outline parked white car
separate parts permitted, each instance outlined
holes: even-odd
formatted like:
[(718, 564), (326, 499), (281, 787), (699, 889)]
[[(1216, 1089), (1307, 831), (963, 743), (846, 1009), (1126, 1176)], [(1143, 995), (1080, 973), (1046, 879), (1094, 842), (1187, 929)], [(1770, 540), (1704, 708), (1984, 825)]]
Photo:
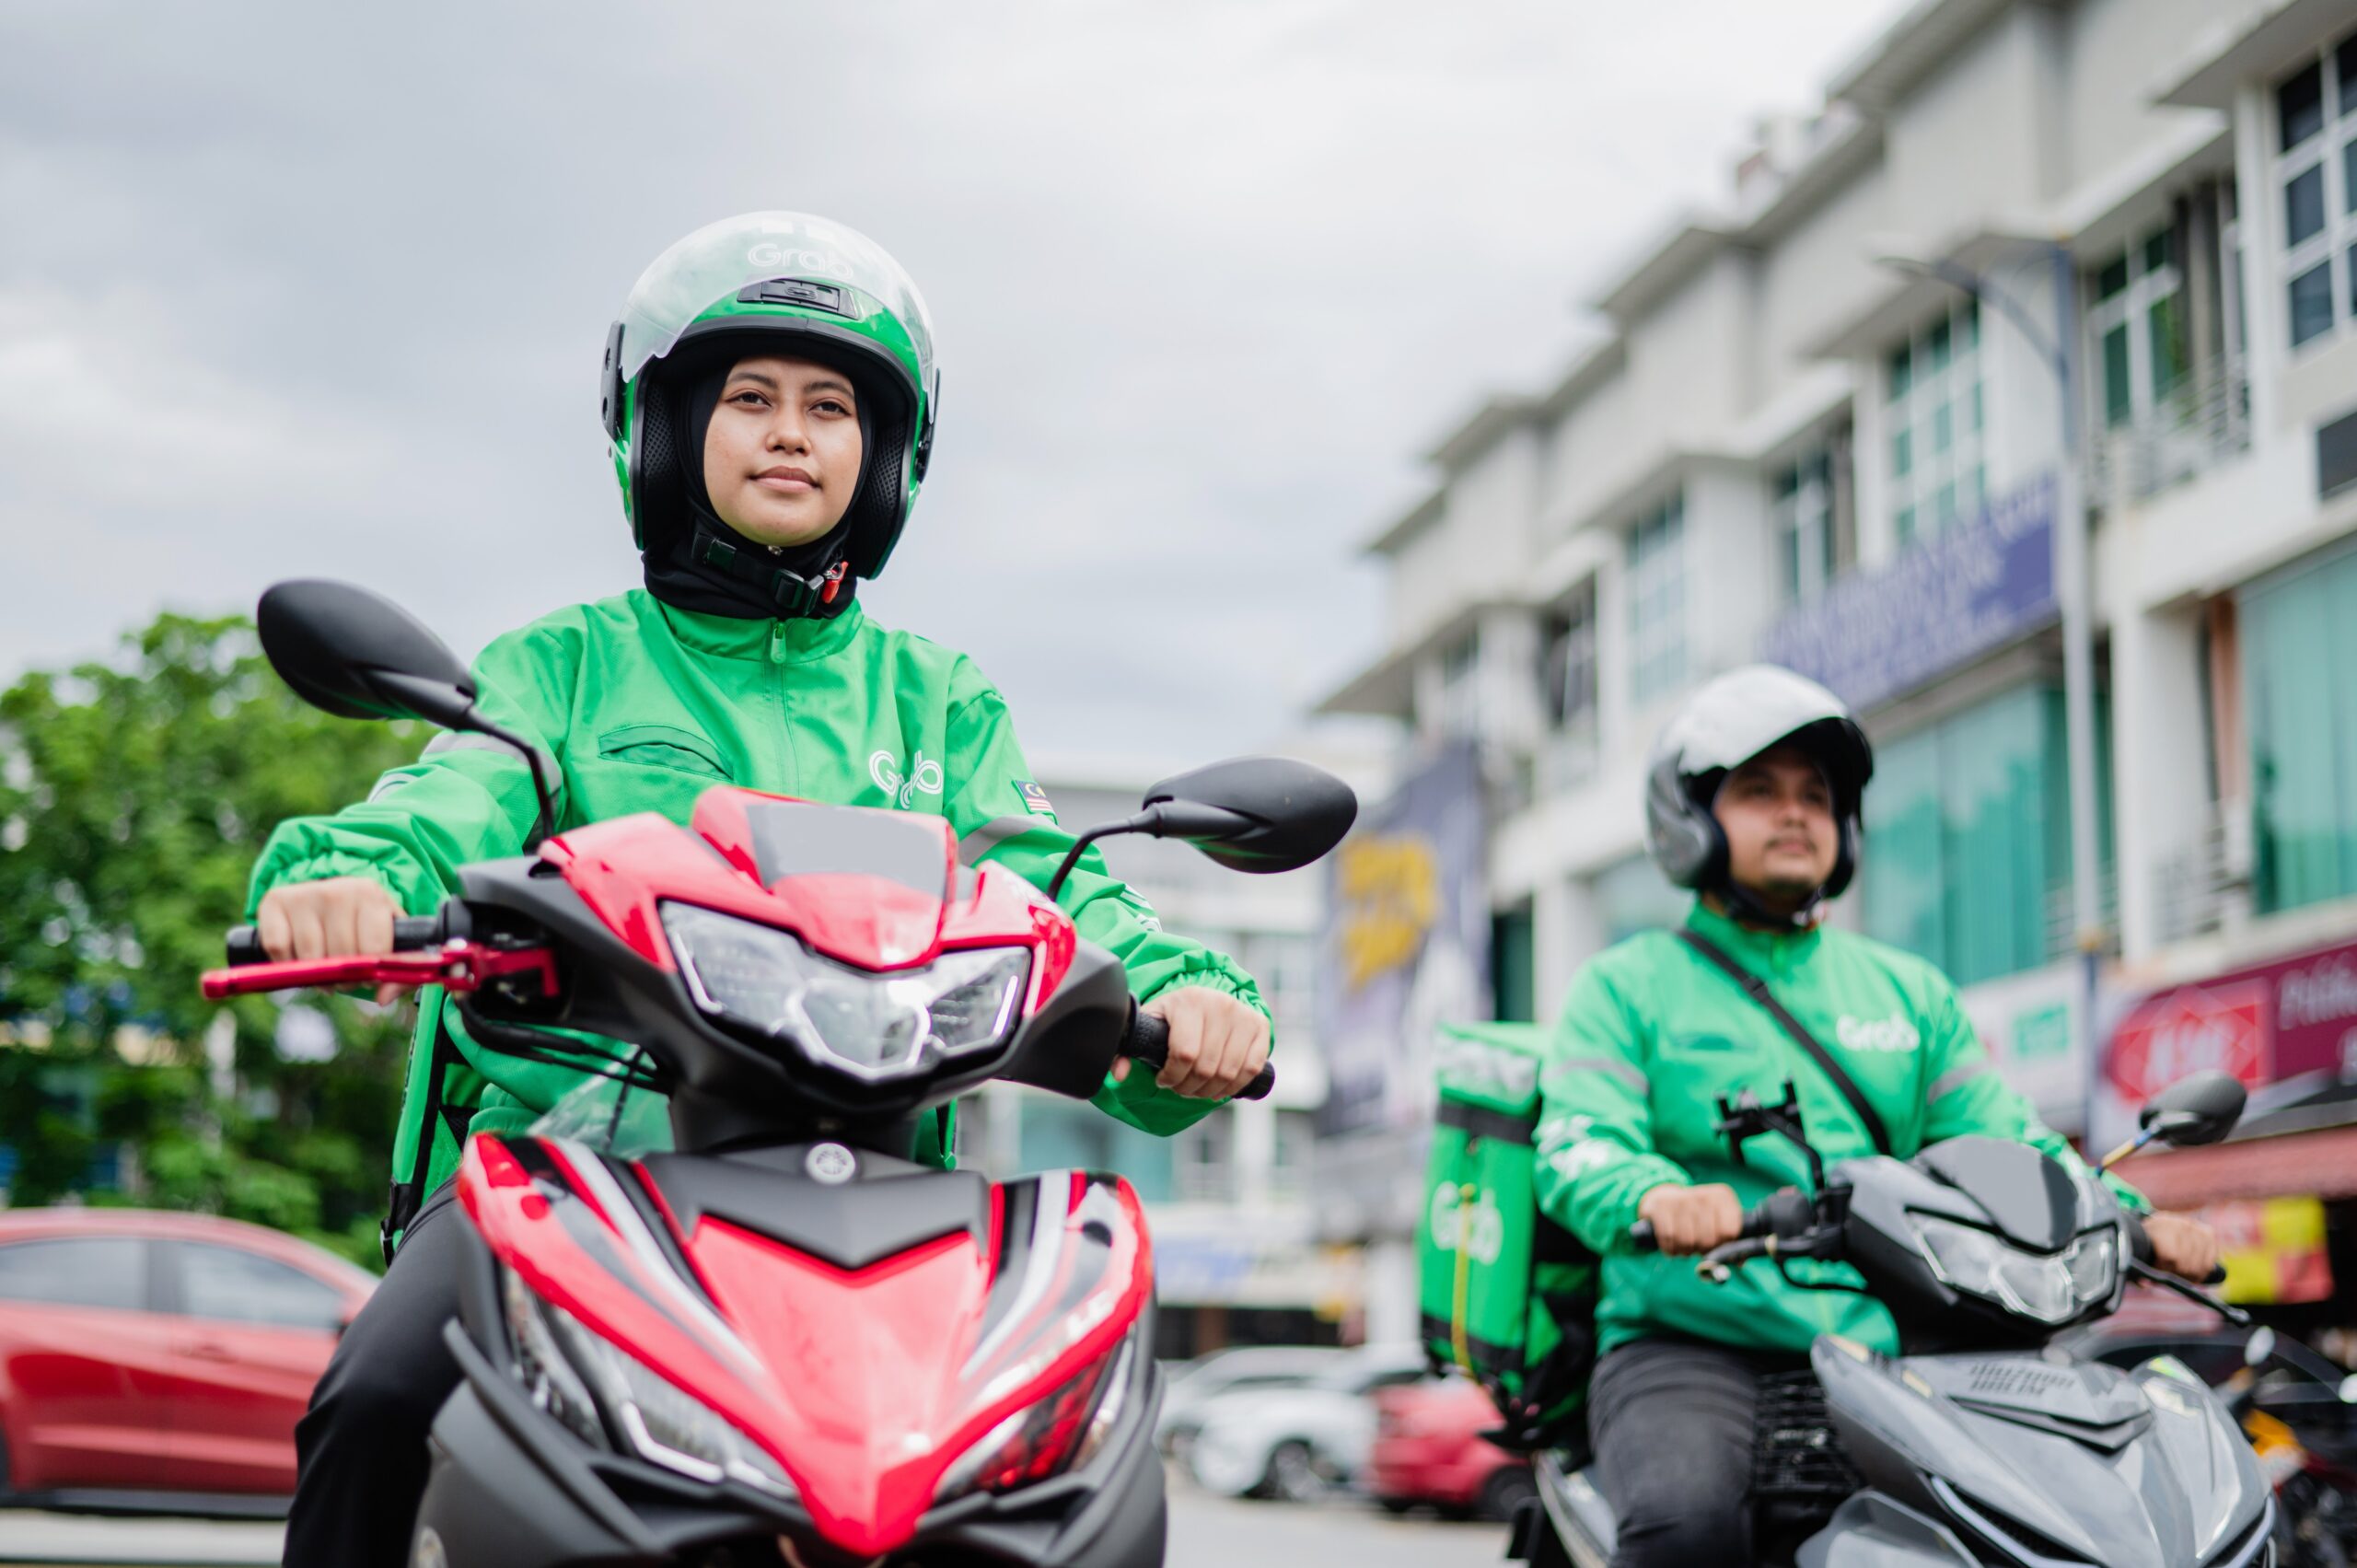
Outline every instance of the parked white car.
[(1306, 1383), (1291, 1388), (1236, 1390), (1207, 1400), (1196, 1413), (1197, 1431), (1185, 1459), (1196, 1484), (1219, 1494), (1307, 1501), (1346, 1482), (1364, 1466), (1375, 1434), (1376, 1418), (1371, 1396), (1378, 1388), (1415, 1382), (1428, 1375), (1423, 1353), (1414, 1346), (1386, 1346), (1350, 1351)]
[(1337, 1348), (1303, 1346), (1250, 1346), (1223, 1350), (1171, 1369), (1155, 1430), (1156, 1442), (1164, 1452), (1178, 1458), (1190, 1444), (1200, 1425), (1200, 1412), (1217, 1398), (1234, 1392), (1298, 1388), (1348, 1358), (1353, 1353)]

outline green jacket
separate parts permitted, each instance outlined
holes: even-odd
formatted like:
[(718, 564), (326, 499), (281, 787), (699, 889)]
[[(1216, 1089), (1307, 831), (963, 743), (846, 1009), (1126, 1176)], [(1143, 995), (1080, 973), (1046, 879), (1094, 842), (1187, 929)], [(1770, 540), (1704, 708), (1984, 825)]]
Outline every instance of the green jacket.
[[(1002, 697), (966, 656), (875, 623), (855, 605), (832, 620), (749, 621), (679, 611), (639, 590), (561, 610), (493, 642), (475, 663), (481, 711), (555, 760), (561, 830), (650, 809), (684, 824), (703, 790), (726, 783), (829, 803), (898, 807), (947, 818), (968, 863), (989, 859), (1043, 887), (1072, 844), (1024, 763)], [(416, 763), (384, 773), (366, 800), (331, 817), (288, 819), (270, 838), (253, 873), (251, 903), (280, 884), (355, 874), (380, 877), (410, 914), (430, 914), (457, 887), (459, 865), (518, 854), (537, 815), (528, 770), (511, 749), (471, 734), (436, 736)], [(1162, 931), (1150, 908), (1108, 871), (1091, 848), (1059, 898), (1083, 936), (1117, 955), (1142, 1000), (1178, 985), (1207, 985), (1262, 1006), (1253, 981), (1225, 956)], [(463, 1060), (445, 1068), (442, 1102), (472, 1110), (465, 1131), (504, 1132), (525, 1127), (584, 1079), (580, 1073), (480, 1048), (465, 1037), (453, 1008), (447, 1018)], [(411, 1180), (429, 1101), (430, 1062), (444, 995), (424, 992), (393, 1161), (396, 1183)], [(1198, 1121), (1213, 1104), (1165, 1092), (1141, 1072), (1100, 1088), (1095, 1103), (1124, 1122), (1165, 1135)], [(453, 1172), (463, 1143), (450, 1115), (433, 1129), (424, 1191)], [(920, 1147), (916, 1157), (947, 1164), (947, 1119)]]
[[(1780, 1187), (1807, 1183), (1805, 1159), (1786, 1139), (1771, 1134), (1748, 1141), (1740, 1165), (1713, 1129), (1716, 1099), (1747, 1088), (1771, 1102), (1793, 1081), (1809, 1137), (1827, 1164), (1875, 1153), (1864, 1125), (1830, 1077), (1732, 980), (1666, 930), (1639, 935), (1596, 957), (1575, 976), (1542, 1074), (1536, 1179), (1540, 1208), (1604, 1258), (1597, 1318), (1599, 1353), (1632, 1339), (1666, 1332), (1762, 1350), (1805, 1352), (1817, 1333), (1832, 1331), (1895, 1353), (1896, 1328), (1883, 1306), (1862, 1295), (1794, 1288), (1765, 1262), (1742, 1267), (1723, 1285), (1698, 1279), (1693, 1259), (1631, 1254), (1625, 1239), (1644, 1192), (1664, 1182), (1730, 1185), (1747, 1208)], [(1846, 1069), (1884, 1121), (1895, 1155), (1903, 1158), (1939, 1140), (1973, 1132), (2017, 1138), (2076, 1166), (2076, 1155), (1993, 1070), (1948, 981), (1927, 961), (1840, 930), (1776, 935), (1747, 930), (1697, 903), (1688, 923), (1766, 982), (1778, 1000)], [(1793, 1268), (1855, 1282), (1846, 1266), (1794, 1262)], [(2143, 1200), (2115, 1181), (2113, 1189), (2141, 1211)]]

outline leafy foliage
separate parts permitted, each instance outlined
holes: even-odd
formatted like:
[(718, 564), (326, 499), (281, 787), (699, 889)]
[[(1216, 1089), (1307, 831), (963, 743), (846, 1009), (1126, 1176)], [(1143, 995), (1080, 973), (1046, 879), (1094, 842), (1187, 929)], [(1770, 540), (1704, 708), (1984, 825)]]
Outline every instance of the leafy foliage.
[(121, 661), (28, 675), (0, 695), (0, 1140), (17, 1152), (10, 1201), (43, 1203), (87, 1182), (94, 1153), (119, 1140), (133, 1155), (90, 1200), (205, 1209), (304, 1234), (374, 1263), (373, 1216), (380, 1206), (402, 1070), (406, 1009), (385, 1012), (350, 997), (303, 997), (329, 1016), (338, 1048), (327, 1062), (286, 1061), (276, 1047), (282, 1008), (275, 998), (243, 998), (225, 1008), (199, 995), (199, 972), (220, 962), (222, 931), (244, 918), (248, 875), (271, 828), (284, 817), (328, 812), (364, 795), (377, 773), (415, 756), (415, 727), (338, 721), (299, 703), (270, 672), (246, 621), (165, 615), (130, 637)]

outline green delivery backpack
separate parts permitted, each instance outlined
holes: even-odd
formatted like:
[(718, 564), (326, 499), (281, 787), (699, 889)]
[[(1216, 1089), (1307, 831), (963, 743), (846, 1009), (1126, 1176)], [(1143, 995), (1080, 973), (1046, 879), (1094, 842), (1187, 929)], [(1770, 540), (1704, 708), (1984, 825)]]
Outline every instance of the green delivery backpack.
[(1434, 1367), (1459, 1366), (1489, 1392), (1504, 1423), (1491, 1440), (1517, 1450), (1583, 1445), (1586, 1387), (1594, 1357), (1597, 1260), (1570, 1232), (1538, 1214), (1534, 1190), (1534, 1134), (1539, 1113), (1538, 1080), (1547, 1031), (1531, 1024), (1443, 1025), (1435, 1051), (1439, 1095), (1418, 1246), (1422, 1335)]

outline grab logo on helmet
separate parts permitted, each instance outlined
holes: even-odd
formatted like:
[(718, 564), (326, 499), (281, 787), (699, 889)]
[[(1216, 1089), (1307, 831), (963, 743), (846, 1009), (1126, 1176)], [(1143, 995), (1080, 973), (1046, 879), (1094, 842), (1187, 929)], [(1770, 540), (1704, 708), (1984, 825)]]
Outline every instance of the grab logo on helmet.
[(841, 256), (831, 251), (805, 250), (795, 246), (764, 240), (751, 245), (746, 252), (748, 263), (757, 267), (779, 267), (795, 272), (839, 277), (850, 275), (849, 265)]

